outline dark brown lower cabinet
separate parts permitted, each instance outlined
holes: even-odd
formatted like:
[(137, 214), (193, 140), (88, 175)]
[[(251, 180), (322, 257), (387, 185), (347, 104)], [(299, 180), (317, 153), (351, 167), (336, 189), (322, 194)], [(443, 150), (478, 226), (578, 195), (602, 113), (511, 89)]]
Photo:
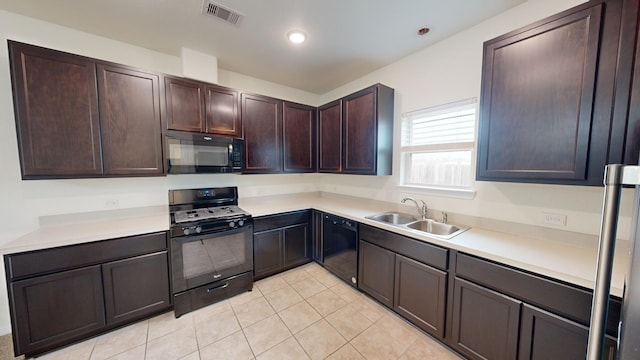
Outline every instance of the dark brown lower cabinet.
[(284, 251), (284, 267), (294, 267), (309, 262), (311, 258), (310, 236), (310, 228), (308, 223), (297, 225), (283, 229)]
[(364, 241), (359, 241), (358, 282), (358, 287), (362, 290), (388, 307), (393, 309), (394, 299), (394, 289), (395, 253), (391, 251)]
[(420, 241), (362, 224), (360, 226), (358, 288), (395, 311), (397, 313), (421, 329), (439, 339), (445, 339), (445, 317), (447, 308), (448, 250)]
[(13, 299), (11, 309), (13, 316), (12, 324), (16, 355), (24, 353), (34, 349), (49, 349), (61, 344), (70, 342), (80, 339), (88, 333), (99, 330), (105, 326), (104, 302), (102, 282), (101, 267), (97, 265), (14, 282), (9, 285), (10, 295)]
[(454, 290), (451, 346), (466, 357), (473, 359), (509, 360), (516, 359), (518, 346), (518, 336), (521, 302), (513, 298), (477, 285), (457, 277), (454, 281)]
[(257, 217), (254, 220), (254, 279), (260, 279), (309, 262), (312, 258), (311, 224), (309, 210)]
[[(552, 359), (581, 360), (586, 358), (588, 335), (589, 329), (582, 325), (524, 303), (522, 311), (518, 360), (545, 360)], [(605, 340), (605, 349), (602, 359), (615, 359), (616, 349), (616, 340), (611, 337), (607, 336)]]
[(276, 229), (254, 234), (254, 276), (256, 280), (281, 271), (284, 267), (283, 250), (283, 234), (280, 229)]
[(395, 254), (395, 284), (393, 308), (396, 312), (423, 330), (442, 339), (444, 335), (445, 321), (447, 273), (409, 258)]
[(32, 356), (102, 333), (115, 327), (171, 309), (167, 247), (167, 233), (156, 233), (7, 255), (4, 256), (15, 354)]
[(155, 281), (155, 279), (169, 279), (167, 251), (158, 253), (150, 254), (112, 262), (103, 265), (103, 272), (105, 299), (106, 320), (108, 324), (120, 323), (139, 318), (144, 315), (156, 312), (168, 307), (170, 304), (169, 281)]

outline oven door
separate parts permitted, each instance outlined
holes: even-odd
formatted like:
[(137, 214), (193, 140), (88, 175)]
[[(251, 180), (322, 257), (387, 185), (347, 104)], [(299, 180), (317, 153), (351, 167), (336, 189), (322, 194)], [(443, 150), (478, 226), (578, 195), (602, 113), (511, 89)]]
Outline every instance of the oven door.
[(176, 237), (171, 238), (172, 274), (173, 292), (177, 293), (253, 270), (253, 226), (249, 225), (239, 229), (229, 230), (203, 235)]

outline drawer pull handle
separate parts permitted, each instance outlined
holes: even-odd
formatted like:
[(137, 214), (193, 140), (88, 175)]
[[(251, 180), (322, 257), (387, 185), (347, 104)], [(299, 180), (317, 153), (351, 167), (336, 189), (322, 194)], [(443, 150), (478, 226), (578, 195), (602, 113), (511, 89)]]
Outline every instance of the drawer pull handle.
[(223, 285), (207, 289), (206, 293), (210, 293), (216, 290), (224, 289), (224, 288), (228, 287), (229, 283), (228, 282)]

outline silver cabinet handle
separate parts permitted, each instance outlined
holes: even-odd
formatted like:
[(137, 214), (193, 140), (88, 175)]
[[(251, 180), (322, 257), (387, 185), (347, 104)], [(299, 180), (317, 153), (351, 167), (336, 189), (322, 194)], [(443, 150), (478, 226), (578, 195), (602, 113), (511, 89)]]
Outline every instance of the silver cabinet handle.
[(229, 283), (228, 282), (223, 285), (207, 289), (206, 292), (209, 293), (213, 292), (214, 291), (223, 289), (227, 287), (228, 287)]

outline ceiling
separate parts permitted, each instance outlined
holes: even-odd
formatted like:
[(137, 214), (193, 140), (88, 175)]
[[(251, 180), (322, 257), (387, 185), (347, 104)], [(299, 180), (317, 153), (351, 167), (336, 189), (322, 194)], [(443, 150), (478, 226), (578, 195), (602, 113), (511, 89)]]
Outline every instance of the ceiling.
[[(239, 25), (233, 25), (213, 17), (200, 14), (204, 0), (57, 0), (53, 1), (33, 0), (0, 0), (0, 9), (28, 16), (180, 57), (182, 47), (217, 56), (220, 68), (319, 94), (325, 93), (377, 69), (389, 64), (521, 3), (526, 0), (251, 0), (213, 0), (217, 3), (246, 15)], [(292, 29), (301, 29), (309, 36), (305, 43), (296, 45), (287, 42), (286, 33)], [(417, 30), (426, 26), (431, 29), (426, 36), (417, 36)]]

